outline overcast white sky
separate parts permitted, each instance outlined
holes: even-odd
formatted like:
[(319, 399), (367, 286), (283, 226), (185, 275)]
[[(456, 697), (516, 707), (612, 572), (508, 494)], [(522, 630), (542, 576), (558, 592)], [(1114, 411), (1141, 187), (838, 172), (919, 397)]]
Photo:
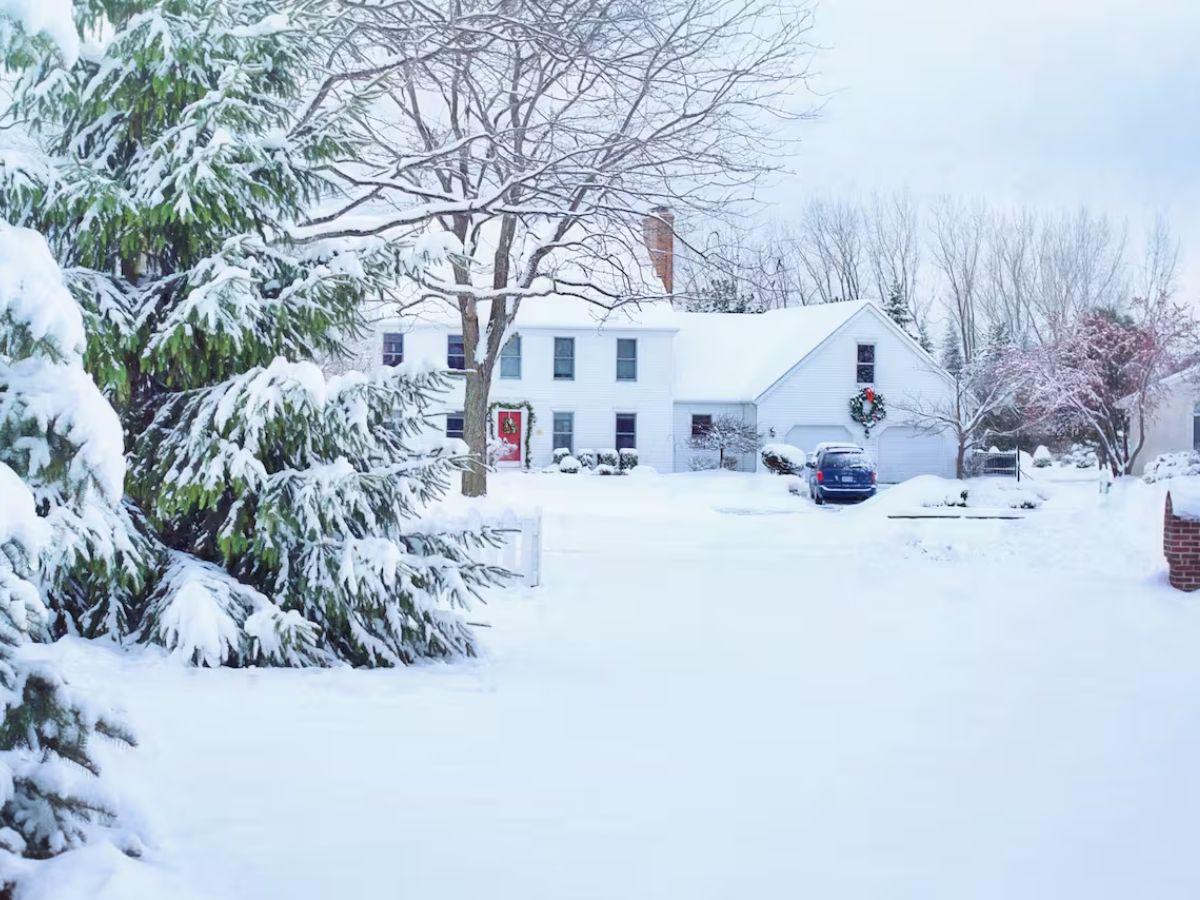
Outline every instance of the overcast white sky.
[(818, 59), (816, 86), (830, 95), (820, 119), (795, 125), (802, 142), (792, 166), (797, 173), (780, 193), (780, 215), (812, 193), (836, 194), (908, 188), (921, 200), (946, 192), (1004, 203), (1030, 203), (1055, 209), (1083, 204), (1128, 222), (1138, 236), (1157, 209), (1166, 213), (1183, 245), (1185, 290), (1195, 300), (1200, 290), (1200, 0), (820, 0), (813, 40), (829, 49)]

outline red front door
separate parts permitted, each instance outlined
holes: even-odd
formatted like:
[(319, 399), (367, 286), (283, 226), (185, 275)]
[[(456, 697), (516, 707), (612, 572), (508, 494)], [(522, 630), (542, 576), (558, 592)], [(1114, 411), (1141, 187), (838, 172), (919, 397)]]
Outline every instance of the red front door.
[(497, 456), (498, 462), (521, 462), (522, 424), (522, 412), (513, 410), (502, 410), (498, 412), (497, 431), (497, 436), (508, 445)]

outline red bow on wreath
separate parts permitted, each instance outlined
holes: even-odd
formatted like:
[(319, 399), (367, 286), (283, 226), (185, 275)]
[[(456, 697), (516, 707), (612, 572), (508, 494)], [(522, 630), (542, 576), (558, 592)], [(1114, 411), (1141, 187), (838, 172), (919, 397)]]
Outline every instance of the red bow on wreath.
[(873, 387), (867, 387), (865, 393), (865, 397), (867, 401), (873, 403), (875, 400), (875, 392)]

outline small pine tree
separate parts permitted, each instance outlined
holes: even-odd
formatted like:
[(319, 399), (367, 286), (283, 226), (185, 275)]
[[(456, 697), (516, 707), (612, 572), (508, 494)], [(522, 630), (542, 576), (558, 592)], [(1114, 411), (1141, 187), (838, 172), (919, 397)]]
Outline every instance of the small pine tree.
[(694, 297), (688, 301), (688, 310), (694, 312), (738, 313), (759, 313), (765, 311), (763, 303), (752, 294), (739, 291), (737, 280), (732, 277), (714, 278)]
[(133, 738), (120, 722), (77, 695), (50, 664), (31, 662), (20, 653), (21, 645), (43, 633), (48, 615), (42, 598), (70, 573), (68, 547), (76, 521), (111, 522), (120, 503), (124, 471), (119, 420), (82, 368), (83, 321), (41, 236), (0, 222), (0, 612), (0, 701), (4, 705), (0, 732), (0, 896), (8, 896), (20, 872), (15, 858), (47, 858), (81, 844), (94, 828), (114, 823), (114, 809), (95, 777), (100, 773), (89, 746), (95, 733), (130, 744)]
[(964, 363), (957, 332), (953, 324), (948, 322), (943, 339), (941, 350), (941, 366), (952, 374), (957, 375), (963, 370)]
[(914, 322), (913, 316), (899, 284), (894, 283), (884, 304), (884, 312), (902, 329), (907, 333), (912, 333)]
[(368, 665), (406, 663), (420, 657), (472, 653), (472, 638), (460, 612), (499, 573), (473, 561), (475, 546), (493, 538), (478, 531), (425, 523), (422, 509), (449, 487), (449, 473), (466, 464), (460, 442), (432, 447), (415, 439), (444, 383), (438, 374), (395, 369), (371, 378), (353, 375), (327, 381), (313, 360), (338, 354), (343, 341), (361, 334), (363, 297), (384, 289), (408, 267), (409, 256), (383, 240), (304, 241), (292, 235), (329, 191), (327, 168), (356, 157), (357, 132), (371, 95), (339, 92), (340, 107), (300, 119), (301, 89), (320, 75), (311, 35), (327, 24), (322, 4), (279, 5), (268, 0), (81, 0), (76, 19), (99, 48), (67, 71), (11, 54), (10, 64), (22, 70), (10, 116), (30, 123), (49, 153), (4, 173), (4, 207), (47, 234), (89, 315), (88, 365), (117, 405), (129, 444), (130, 495), (160, 550), (146, 563), (147, 607), (125, 610), (135, 637), (164, 643), (196, 663), (312, 664), (337, 659)]

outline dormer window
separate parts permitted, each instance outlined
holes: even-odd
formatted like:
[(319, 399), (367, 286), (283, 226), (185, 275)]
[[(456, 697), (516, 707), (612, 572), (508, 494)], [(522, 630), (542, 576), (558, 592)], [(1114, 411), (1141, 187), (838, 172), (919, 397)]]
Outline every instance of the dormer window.
[(876, 359), (876, 349), (874, 344), (859, 343), (857, 347), (856, 377), (859, 384), (874, 384), (876, 379), (875, 363)]

